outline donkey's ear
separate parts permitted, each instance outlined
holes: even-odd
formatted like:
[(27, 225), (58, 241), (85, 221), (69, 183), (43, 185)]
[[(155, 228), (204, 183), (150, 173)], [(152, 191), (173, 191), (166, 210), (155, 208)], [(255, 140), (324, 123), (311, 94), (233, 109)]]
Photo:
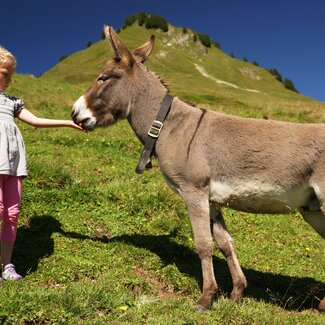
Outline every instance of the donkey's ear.
[(107, 39), (110, 43), (113, 50), (116, 56), (120, 58), (125, 64), (132, 67), (135, 62), (135, 60), (131, 53), (122, 42), (112, 27), (108, 26), (104, 26), (104, 32)]
[(135, 57), (137, 61), (143, 63), (149, 56), (154, 46), (155, 41), (155, 37), (153, 34), (150, 38), (150, 40), (138, 48), (133, 52), (133, 56)]

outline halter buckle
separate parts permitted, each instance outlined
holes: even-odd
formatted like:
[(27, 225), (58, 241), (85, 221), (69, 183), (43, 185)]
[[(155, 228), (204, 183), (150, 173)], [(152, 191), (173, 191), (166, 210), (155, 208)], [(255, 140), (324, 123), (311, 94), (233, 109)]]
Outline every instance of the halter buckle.
[(163, 126), (163, 123), (157, 120), (155, 120), (152, 125), (149, 131), (148, 130), (148, 135), (153, 138), (158, 138), (160, 134), (161, 130)]

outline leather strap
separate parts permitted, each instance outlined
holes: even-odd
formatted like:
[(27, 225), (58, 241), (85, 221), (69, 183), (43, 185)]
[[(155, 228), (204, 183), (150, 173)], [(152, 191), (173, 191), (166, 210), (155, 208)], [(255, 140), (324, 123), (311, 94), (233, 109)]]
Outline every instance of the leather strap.
[(135, 170), (137, 174), (142, 174), (144, 171), (148, 162), (150, 161), (150, 157), (152, 156), (155, 144), (158, 138), (163, 127), (163, 123), (170, 109), (172, 101), (173, 101), (173, 97), (168, 94), (167, 93), (161, 104), (161, 106), (156, 118), (153, 122), (148, 132), (143, 150), (138, 163)]

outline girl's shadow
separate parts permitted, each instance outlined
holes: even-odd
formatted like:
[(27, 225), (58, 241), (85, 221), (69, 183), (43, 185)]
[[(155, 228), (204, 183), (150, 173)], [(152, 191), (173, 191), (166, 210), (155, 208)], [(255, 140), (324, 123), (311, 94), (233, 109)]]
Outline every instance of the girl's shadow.
[(79, 239), (90, 239), (96, 241), (108, 241), (106, 237), (102, 238), (93, 238), (73, 232), (65, 232), (62, 228), (62, 224), (52, 216), (48, 215), (43, 215), (39, 216), (35, 216), (30, 219), (28, 224), (18, 227), (17, 236), (13, 256), (13, 261), (22, 276), (26, 276), (28, 274), (37, 270), (39, 261), (44, 258), (51, 256), (54, 252), (54, 241), (52, 238), (53, 233), (59, 233), (67, 237)]
[(53, 254), (54, 250), (54, 242), (51, 237), (54, 232), (62, 232), (61, 223), (51, 216), (47, 215), (43, 215), (30, 218), (29, 224), (19, 227), (17, 232), (17, 236), (14, 249), (13, 258), (12, 258), (19, 272), (24, 276), (28, 273), (35, 271), (37, 269), (39, 261), (43, 258), (45, 258)]

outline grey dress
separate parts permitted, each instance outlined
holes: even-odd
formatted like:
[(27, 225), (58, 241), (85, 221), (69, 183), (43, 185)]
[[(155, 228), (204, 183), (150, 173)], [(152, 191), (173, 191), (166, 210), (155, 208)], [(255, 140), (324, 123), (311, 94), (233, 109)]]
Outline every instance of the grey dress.
[(16, 176), (27, 176), (27, 167), (25, 147), (22, 136), (20, 131), (15, 123), (14, 119), (20, 112), (24, 108), (24, 104), (22, 100), (18, 98), (9, 96), (1, 91), (0, 94), (0, 174)]

